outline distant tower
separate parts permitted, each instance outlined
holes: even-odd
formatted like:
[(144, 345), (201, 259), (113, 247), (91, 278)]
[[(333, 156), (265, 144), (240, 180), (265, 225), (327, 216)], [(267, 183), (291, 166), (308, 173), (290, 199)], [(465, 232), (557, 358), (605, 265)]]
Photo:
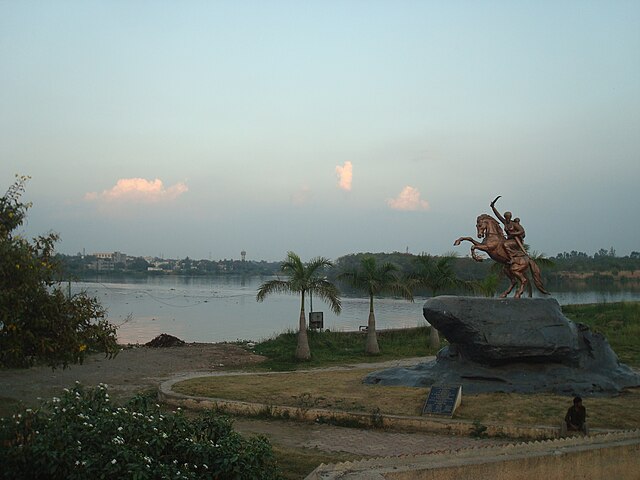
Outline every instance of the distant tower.
[(243, 250), (241, 253), (242, 262), (245, 262), (246, 256), (246, 251)]

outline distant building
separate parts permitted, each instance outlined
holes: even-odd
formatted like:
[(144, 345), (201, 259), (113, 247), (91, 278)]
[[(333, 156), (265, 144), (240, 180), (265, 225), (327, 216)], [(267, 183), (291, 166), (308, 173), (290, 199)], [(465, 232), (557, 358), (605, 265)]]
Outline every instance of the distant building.
[(97, 259), (93, 265), (94, 269), (99, 270), (114, 270), (117, 264), (121, 264), (126, 265), (127, 259), (127, 255), (123, 253), (115, 251), (117, 252), (106, 253), (100, 252), (92, 254)]

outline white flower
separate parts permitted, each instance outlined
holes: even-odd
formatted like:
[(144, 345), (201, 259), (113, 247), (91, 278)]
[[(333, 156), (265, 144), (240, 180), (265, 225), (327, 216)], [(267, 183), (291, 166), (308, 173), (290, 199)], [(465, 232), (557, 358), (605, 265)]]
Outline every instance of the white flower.
[(117, 460), (116, 459), (112, 459), (111, 464), (116, 464), (117, 462)]
[(162, 434), (162, 438), (166, 439), (167, 437), (168, 439), (168, 436), (164, 431)]
[(120, 433), (123, 429), (123, 427), (121, 426), (117, 429)]

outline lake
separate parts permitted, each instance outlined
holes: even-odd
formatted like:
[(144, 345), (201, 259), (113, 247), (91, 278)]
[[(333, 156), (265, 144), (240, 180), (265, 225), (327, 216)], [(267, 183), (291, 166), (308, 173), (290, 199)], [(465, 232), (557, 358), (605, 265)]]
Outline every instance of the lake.
[[(109, 321), (118, 326), (118, 339), (120, 343), (146, 343), (163, 332), (190, 342), (212, 342), (265, 339), (287, 330), (297, 330), (300, 305), (300, 296), (273, 294), (259, 304), (255, 298), (257, 290), (265, 278), (151, 276), (137, 279), (71, 282), (71, 294), (83, 291), (98, 298), (107, 309)], [(401, 299), (387, 298), (375, 298), (376, 328), (383, 329), (421, 326), (426, 324), (422, 314), (422, 306), (427, 297), (416, 297), (413, 303)], [(325, 329), (340, 331), (356, 330), (367, 323), (369, 305), (367, 298), (342, 296), (342, 314), (336, 315), (318, 298), (313, 298), (313, 310), (323, 312)], [(552, 295), (561, 304), (593, 303), (640, 300), (640, 292), (560, 292)], [(308, 298), (305, 309), (309, 313)]]

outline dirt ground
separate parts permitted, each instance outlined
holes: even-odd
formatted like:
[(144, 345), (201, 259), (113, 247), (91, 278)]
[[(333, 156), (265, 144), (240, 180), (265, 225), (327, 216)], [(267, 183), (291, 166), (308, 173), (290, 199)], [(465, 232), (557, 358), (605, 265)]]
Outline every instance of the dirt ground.
[(89, 356), (82, 365), (74, 365), (64, 370), (60, 368), (53, 370), (49, 367), (35, 367), (28, 369), (0, 369), (0, 415), (8, 414), (20, 401), (28, 406), (38, 405), (38, 398), (49, 399), (54, 396), (59, 396), (63, 388), (68, 388), (78, 381), (87, 387), (102, 383), (107, 384), (111, 397), (125, 399), (142, 390), (156, 389), (161, 382), (181, 373), (202, 371), (209, 372), (225, 368), (251, 364), (262, 361), (263, 357), (251, 353), (233, 344), (219, 343), (213, 344), (189, 343), (181, 346), (162, 348), (154, 348), (142, 346), (123, 349), (114, 359), (107, 359), (104, 355), (96, 354)]

